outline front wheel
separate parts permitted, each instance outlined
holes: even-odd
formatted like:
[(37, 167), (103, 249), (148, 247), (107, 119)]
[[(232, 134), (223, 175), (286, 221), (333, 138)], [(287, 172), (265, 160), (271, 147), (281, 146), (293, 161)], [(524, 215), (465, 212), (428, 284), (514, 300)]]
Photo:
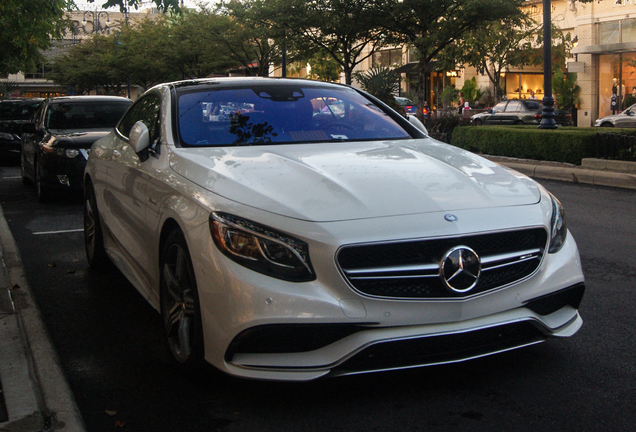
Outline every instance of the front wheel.
[(102, 228), (96, 201), (95, 192), (92, 183), (87, 180), (84, 193), (84, 213), (83, 217), (84, 229), (84, 239), (86, 255), (89, 265), (92, 269), (100, 271), (108, 268), (112, 264), (106, 253), (104, 245)]
[(194, 372), (202, 366), (204, 355), (202, 324), (197, 287), (192, 263), (183, 232), (175, 230), (169, 234), (164, 246), (160, 265), (161, 269), (160, 294), (161, 310), (166, 334), (167, 346), (174, 364), (184, 372)]
[(41, 174), (40, 169), (40, 163), (34, 164), (35, 183), (37, 198), (39, 202), (44, 203), (48, 202), (51, 197), (50, 188), (44, 181)]
[(614, 127), (614, 125), (612, 123), (606, 122), (602, 124), (601, 123), (601, 127)]

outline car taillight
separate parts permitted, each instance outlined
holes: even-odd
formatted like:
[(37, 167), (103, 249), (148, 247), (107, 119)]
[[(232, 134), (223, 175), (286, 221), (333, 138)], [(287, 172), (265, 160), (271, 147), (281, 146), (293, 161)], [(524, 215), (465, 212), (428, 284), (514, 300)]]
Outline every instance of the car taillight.
[(413, 107), (412, 106), (408, 106), (407, 104), (406, 108), (407, 110), (411, 110)]
[(542, 113), (537, 113), (534, 115), (534, 119), (541, 119), (542, 117)]
[(422, 110), (423, 114), (428, 114), (428, 110), (425, 106)]

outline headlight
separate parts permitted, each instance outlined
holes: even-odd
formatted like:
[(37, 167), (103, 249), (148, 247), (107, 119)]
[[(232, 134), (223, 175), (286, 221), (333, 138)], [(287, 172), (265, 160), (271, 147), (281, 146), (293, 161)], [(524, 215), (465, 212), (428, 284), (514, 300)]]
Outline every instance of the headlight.
[(315, 277), (309, 258), (308, 245), (302, 241), (259, 224), (238, 217), (223, 213), (213, 212), (210, 216), (210, 227), (214, 241), (219, 250), (232, 260), (250, 269), (269, 276), (288, 281), (297, 282), (313, 281)]
[(567, 227), (564, 209), (561, 203), (551, 193), (550, 195), (552, 202), (551, 232), (550, 243), (548, 253), (556, 253), (562, 248), (567, 236)]

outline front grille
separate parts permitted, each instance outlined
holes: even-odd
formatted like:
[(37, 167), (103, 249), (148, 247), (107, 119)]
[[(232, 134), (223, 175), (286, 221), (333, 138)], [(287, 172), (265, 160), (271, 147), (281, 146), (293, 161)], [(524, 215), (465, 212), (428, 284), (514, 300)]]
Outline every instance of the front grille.
[[(547, 245), (547, 231), (543, 228), (539, 227), (521, 230), (454, 237), (376, 244), (345, 246), (338, 253), (337, 262), (346, 279), (354, 289), (363, 294), (376, 297), (419, 299), (440, 298), (455, 298), (480, 293), (516, 282), (529, 276), (536, 271), (540, 264)], [(466, 293), (456, 292), (448, 288), (440, 274), (440, 263), (445, 254), (451, 249), (458, 246), (465, 246), (474, 250), (481, 259), (481, 273), (476, 286)]]
[(546, 337), (532, 323), (525, 321), (460, 333), (400, 340), (392, 340), (372, 345), (358, 353), (332, 371), (332, 375), (342, 375), (372, 371), (413, 367), (454, 362), (480, 357), (529, 345), (544, 341)]

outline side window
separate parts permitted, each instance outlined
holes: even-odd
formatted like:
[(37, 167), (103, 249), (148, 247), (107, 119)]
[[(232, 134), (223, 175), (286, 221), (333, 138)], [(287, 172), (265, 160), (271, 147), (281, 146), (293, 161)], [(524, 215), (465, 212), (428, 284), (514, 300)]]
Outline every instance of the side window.
[(510, 101), (506, 109), (506, 112), (518, 112), (522, 110), (521, 103), (520, 101)]
[(495, 106), (493, 109), (493, 113), (499, 113), (503, 112), (507, 103), (507, 101), (503, 101), (496, 105)]
[(158, 94), (149, 94), (135, 103), (127, 113), (120, 124), (118, 130), (121, 135), (128, 138), (131, 130), (135, 123), (141, 120), (148, 128), (151, 142), (154, 144), (159, 137), (160, 133), (160, 114), (161, 100)]

